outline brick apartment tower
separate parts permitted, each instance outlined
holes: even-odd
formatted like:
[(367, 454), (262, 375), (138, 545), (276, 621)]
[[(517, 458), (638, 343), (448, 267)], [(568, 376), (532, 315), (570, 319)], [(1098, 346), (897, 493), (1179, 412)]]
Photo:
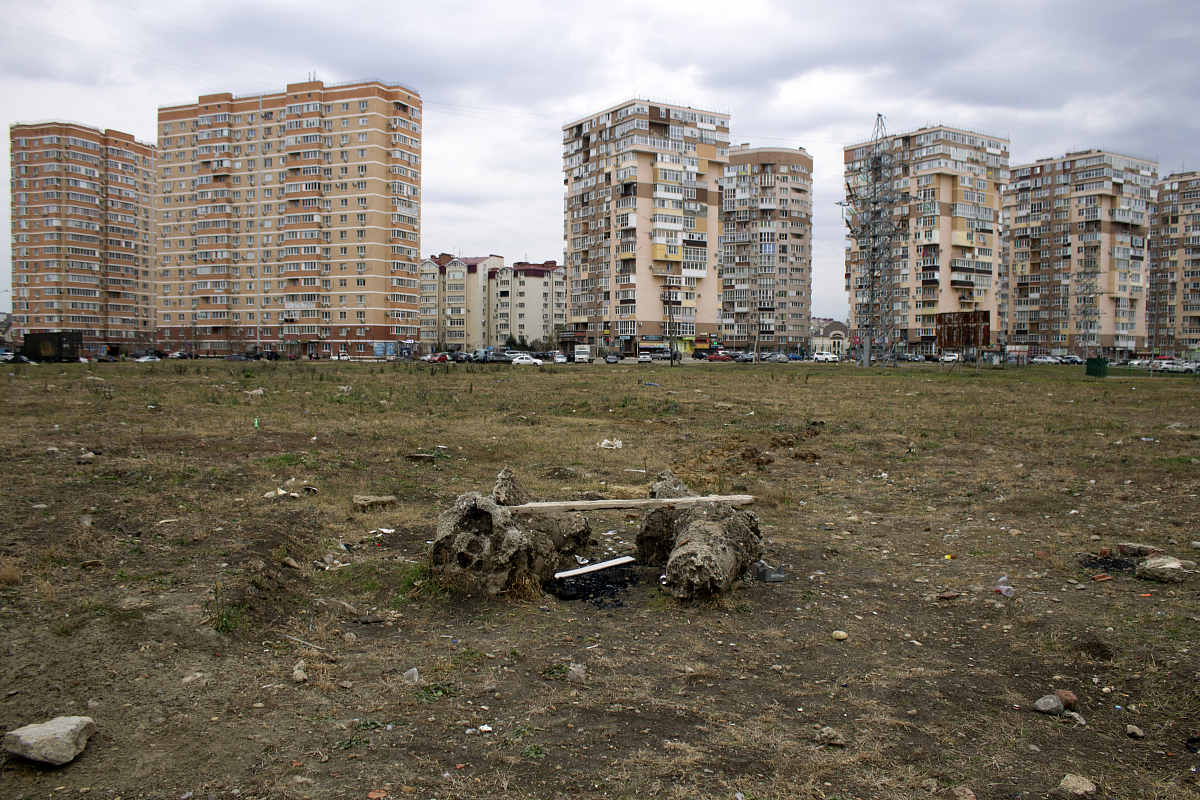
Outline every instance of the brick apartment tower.
[(744, 350), (794, 352), (806, 350), (810, 332), (812, 266), (811, 262), (812, 158), (803, 148), (752, 148), (744, 145), (731, 147), (721, 183), (723, 194), (720, 277), (723, 285), (720, 335), (725, 345)]
[[(902, 175), (896, 188), (911, 194), (911, 203), (900, 207), (899, 220), (909, 233), (893, 246), (893, 292), (895, 323), (898, 330), (897, 352), (935, 353), (935, 315), (943, 312), (988, 311), (993, 341), (997, 332), (1000, 195), (1000, 186), (1008, 181), (1009, 141), (1003, 138), (947, 126), (934, 126), (888, 136), (888, 143)], [(854, 239), (847, 239), (845, 279), (851, 302), (850, 320), (852, 344), (860, 338), (860, 302), (864, 299), (862, 259)], [(848, 177), (855, 163), (866, 157), (869, 142), (845, 146), (844, 157)]]
[[(1147, 255), (1148, 211), (1158, 190), (1158, 163), (1102, 150), (1084, 150), (1013, 167), (1010, 181), (1004, 191), (1006, 306), (1002, 309), (1007, 327), (1007, 345), (1028, 345), (1029, 354), (1130, 356), (1145, 350), (1150, 265)], [(1081, 269), (1097, 275), (1094, 297), (1081, 277)], [(1094, 304), (1099, 312), (1090, 320), (1080, 310)]]
[(19, 123), (10, 127), (13, 314), (13, 339), (18, 342), (28, 332), (81, 331), (87, 355), (120, 354), (151, 347), (154, 324), (152, 298), (154, 240), (151, 229), (156, 148), (125, 133), (66, 122)]
[(160, 348), (219, 355), (246, 350), (274, 350), (303, 355), (343, 352), (358, 356), (406, 348), (420, 336), (416, 283), (419, 259), (421, 101), (416, 91), (402, 84), (372, 79), (329, 85), (316, 81), (288, 85), (287, 90), (235, 97), (229, 93), (202, 96), (196, 102), (161, 107), (158, 116), (160, 141), (157, 269)]
[(569, 292), (567, 324), (559, 335), (561, 348), (568, 350), (575, 344), (593, 344), (630, 353), (667, 347), (672, 334), (681, 352), (706, 345), (718, 335), (721, 283), (717, 274), (720, 203), (719, 179), (728, 160), (728, 115), (637, 99), (573, 121), (563, 127), (565, 269)]
[(1149, 212), (1150, 281), (1146, 320), (1147, 328), (1146, 350), (1159, 355), (1184, 356), (1200, 361), (1200, 172), (1188, 171), (1168, 175), (1159, 182), (1156, 202), (1152, 202)]

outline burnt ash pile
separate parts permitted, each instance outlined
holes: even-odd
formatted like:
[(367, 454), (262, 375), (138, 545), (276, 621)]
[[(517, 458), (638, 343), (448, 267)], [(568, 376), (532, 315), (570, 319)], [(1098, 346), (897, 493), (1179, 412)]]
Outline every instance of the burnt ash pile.
[(1110, 556), (1096, 556), (1088, 554), (1079, 557), (1078, 562), (1085, 569), (1091, 571), (1129, 573), (1133, 573), (1136, 569), (1136, 562), (1132, 559)]
[(617, 608), (623, 606), (625, 594), (629, 588), (640, 583), (642, 577), (633, 565), (628, 564), (568, 578), (556, 579), (549, 583), (547, 587), (558, 598), (565, 601), (582, 600), (599, 608)]

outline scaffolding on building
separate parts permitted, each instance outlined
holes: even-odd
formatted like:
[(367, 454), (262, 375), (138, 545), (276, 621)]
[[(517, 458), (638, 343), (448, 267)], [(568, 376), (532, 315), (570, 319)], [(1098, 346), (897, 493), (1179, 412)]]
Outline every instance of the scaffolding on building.
[(861, 365), (868, 366), (874, 361), (896, 364), (895, 349), (898, 342), (893, 293), (893, 246), (908, 241), (907, 218), (893, 216), (896, 207), (909, 201), (911, 196), (896, 186), (901, 172), (892, 153), (882, 114), (877, 117), (872, 137), (861, 158), (855, 157), (852, 170), (847, 170), (843, 216), (851, 238), (858, 246), (858, 260), (847, 265), (853, 294), (853, 319), (861, 345)]

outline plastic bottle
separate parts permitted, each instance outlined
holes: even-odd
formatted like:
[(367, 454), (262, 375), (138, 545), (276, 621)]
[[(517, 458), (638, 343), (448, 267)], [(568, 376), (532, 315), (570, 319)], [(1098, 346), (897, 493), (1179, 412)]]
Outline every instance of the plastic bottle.
[(1012, 597), (1015, 592), (1014, 588), (1010, 585), (1008, 576), (1004, 575), (997, 580), (995, 588), (995, 592), (1003, 595), (1006, 597)]

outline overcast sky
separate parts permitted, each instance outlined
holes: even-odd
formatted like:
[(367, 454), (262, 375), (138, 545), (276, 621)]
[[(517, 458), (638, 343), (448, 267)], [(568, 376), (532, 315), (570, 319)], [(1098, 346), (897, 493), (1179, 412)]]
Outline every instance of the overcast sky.
[[(510, 261), (562, 260), (561, 124), (634, 96), (729, 112), (733, 143), (806, 148), (815, 158), (813, 314), (845, 320), (841, 166), (841, 146), (869, 137), (877, 111), (893, 133), (941, 122), (1010, 138), (1014, 164), (1095, 146), (1159, 160), (1164, 173), (1200, 167), (1200, 4), (1193, 0), (1007, 2), (807, 2), (782, 0), (611, 2), (316, 2), (309, 0), (176, 0), (0, 0), (0, 106), (5, 124), (48, 119), (73, 120), (155, 141), (157, 105), (192, 100), (202, 93), (280, 90), (313, 72), (327, 83), (370, 77), (400, 81), (418, 89), (424, 101), (422, 253), (500, 254)], [(5, 269), (0, 289), (11, 289), (11, 272)], [(8, 190), (1, 210), (9, 226)]]

